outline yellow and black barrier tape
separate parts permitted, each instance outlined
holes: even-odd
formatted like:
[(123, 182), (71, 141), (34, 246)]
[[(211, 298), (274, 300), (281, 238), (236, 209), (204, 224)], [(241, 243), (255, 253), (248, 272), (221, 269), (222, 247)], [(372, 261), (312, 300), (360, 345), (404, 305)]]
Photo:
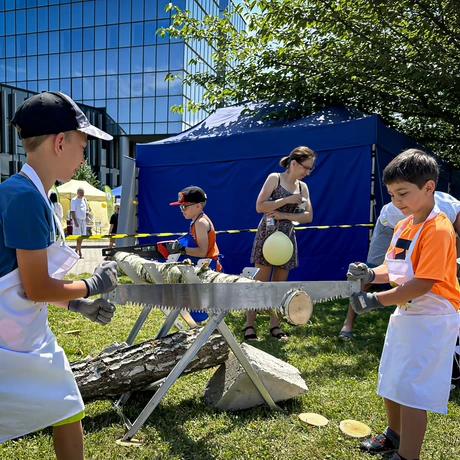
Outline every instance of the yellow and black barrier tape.
[[(113, 239), (134, 238), (157, 237), (178, 237), (186, 235), (188, 232), (175, 233), (171, 232), (163, 232), (159, 233), (147, 233), (125, 234), (114, 234), (85, 236), (77, 235), (70, 235), (65, 238), (69, 241), (80, 239), (85, 240)], [(370, 223), (366, 223), (364, 224), (352, 224), (334, 225), (312, 226), (299, 226), (293, 227), (297, 231), (316, 229), (347, 228), (360, 227), (372, 227), (376, 224)], [(216, 231), (216, 234), (226, 234), (249, 233), (257, 233), (257, 228), (255, 229), (225, 230)]]

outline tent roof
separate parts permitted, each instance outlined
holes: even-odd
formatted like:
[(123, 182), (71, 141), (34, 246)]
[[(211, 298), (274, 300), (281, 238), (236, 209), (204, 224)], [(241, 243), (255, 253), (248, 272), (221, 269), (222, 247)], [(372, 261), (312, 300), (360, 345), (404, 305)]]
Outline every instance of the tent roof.
[(223, 137), (250, 132), (263, 131), (274, 128), (308, 126), (317, 126), (328, 125), (365, 117), (363, 113), (351, 106), (333, 106), (319, 111), (307, 117), (301, 118), (283, 118), (276, 120), (271, 120), (266, 116), (271, 113), (290, 108), (293, 104), (288, 105), (264, 103), (247, 103), (218, 109), (204, 120), (191, 128), (175, 136), (150, 143), (144, 145), (157, 145), (183, 142), (215, 137)]
[(84, 195), (87, 199), (96, 198), (105, 198), (105, 193), (85, 181), (75, 180), (70, 180), (70, 181), (61, 185), (57, 189), (60, 195), (68, 199), (72, 198), (77, 195), (77, 190), (80, 186), (84, 189), (85, 195)]

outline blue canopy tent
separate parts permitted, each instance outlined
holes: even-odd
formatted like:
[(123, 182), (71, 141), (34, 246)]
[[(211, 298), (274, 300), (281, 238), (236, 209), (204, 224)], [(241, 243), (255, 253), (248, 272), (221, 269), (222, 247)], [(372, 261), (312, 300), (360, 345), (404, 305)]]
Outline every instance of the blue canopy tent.
[(112, 195), (116, 198), (121, 198), (122, 190), (122, 186), (115, 187), (117, 188), (112, 189)]
[[(381, 172), (394, 155), (409, 147), (420, 147), (414, 140), (386, 126), (377, 115), (366, 116), (352, 107), (331, 107), (305, 118), (294, 120), (265, 120), (263, 114), (274, 110), (274, 106), (247, 104), (220, 109), (196, 126), (174, 137), (148, 144), (137, 145), (138, 187), (138, 232), (186, 232), (189, 225), (177, 207), (170, 207), (169, 202), (175, 201), (180, 190), (190, 185), (199, 185), (209, 195), (205, 212), (210, 216), (217, 230), (238, 230), (256, 228), (262, 216), (255, 211), (256, 198), (269, 172), (283, 171), (278, 161), (298, 145), (306, 145), (318, 153), (314, 171), (306, 180), (310, 191), (314, 215), (312, 226), (328, 226), (362, 224), (375, 221), (382, 205), (390, 200), (381, 181)], [(344, 279), (348, 264), (353, 261), (366, 260), (370, 228), (357, 226), (349, 228), (312, 228), (296, 232), (301, 266), (290, 273), (290, 280), (327, 280)], [(222, 256), (225, 273), (239, 273), (243, 267), (250, 265), (250, 255), (255, 233), (241, 233), (218, 234), (217, 241)], [(442, 177), (438, 186), (439, 190), (448, 191), (451, 171), (442, 163)], [(257, 112), (247, 113), (248, 106)], [(375, 196), (375, 206), (370, 205)]]

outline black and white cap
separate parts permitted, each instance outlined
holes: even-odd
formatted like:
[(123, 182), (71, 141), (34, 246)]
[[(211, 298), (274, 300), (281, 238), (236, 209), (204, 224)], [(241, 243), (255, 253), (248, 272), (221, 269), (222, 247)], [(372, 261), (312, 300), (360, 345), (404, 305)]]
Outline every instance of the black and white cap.
[(96, 138), (108, 141), (113, 140), (112, 136), (91, 124), (85, 115), (74, 101), (70, 97), (63, 93), (59, 92), (48, 92), (44, 91), (25, 100), (17, 109), (11, 122), (15, 126), (20, 128), (19, 137), (22, 139), (38, 136), (76, 130), (80, 131), (86, 134), (91, 138)]

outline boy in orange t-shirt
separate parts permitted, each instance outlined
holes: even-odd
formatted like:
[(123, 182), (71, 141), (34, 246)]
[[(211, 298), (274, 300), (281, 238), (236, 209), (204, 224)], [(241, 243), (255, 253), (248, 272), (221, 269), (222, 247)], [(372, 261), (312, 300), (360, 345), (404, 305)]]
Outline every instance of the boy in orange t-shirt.
[(391, 283), (395, 288), (377, 293), (360, 292), (351, 296), (350, 303), (356, 314), (396, 304), (397, 308), (390, 318), (379, 368), (378, 394), (384, 398), (388, 425), (383, 433), (362, 443), (361, 449), (372, 454), (396, 452), (391, 460), (415, 460), (419, 458), (427, 423), (427, 410), (447, 414), (447, 402), (449, 397), (452, 362), (459, 326), (460, 289), (456, 275), (456, 259), (455, 232), (449, 220), (435, 205), (434, 193), (439, 174), (439, 166), (434, 158), (419, 150), (411, 149), (402, 153), (392, 160), (383, 172), (383, 180), (387, 187), (393, 203), (407, 218), (397, 225), (384, 264), (372, 269), (361, 263), (351, 263), (347, 275), (349, 279), (377, 283)]

